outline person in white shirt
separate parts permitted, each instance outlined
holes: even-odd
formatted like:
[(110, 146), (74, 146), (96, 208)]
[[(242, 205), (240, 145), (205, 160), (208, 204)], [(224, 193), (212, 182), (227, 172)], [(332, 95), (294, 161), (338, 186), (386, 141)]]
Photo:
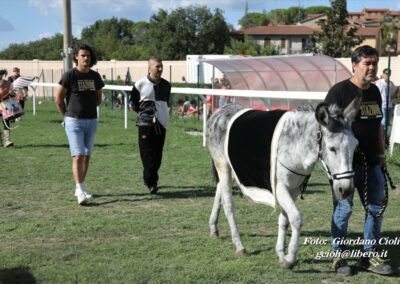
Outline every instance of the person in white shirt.
[[(396, 94), (397, 90), (397, 88), (392, 81), (389, 81), (389, 95), (387, 98), (387, 90), (389, 74), (387, 74), (391, 71), (386, 68), (385, 67), (382, 74), (380, 79), (375, 82), (375, 83), (379, 90), (382, 98), (382, 113), (383, 115), (381, 123), (384, 130), (385, 132), (387, 124), (388, 126), (391, 118), (392, 110), (392, 97)], [(386, 123), (386, 119), (388, 120)]]

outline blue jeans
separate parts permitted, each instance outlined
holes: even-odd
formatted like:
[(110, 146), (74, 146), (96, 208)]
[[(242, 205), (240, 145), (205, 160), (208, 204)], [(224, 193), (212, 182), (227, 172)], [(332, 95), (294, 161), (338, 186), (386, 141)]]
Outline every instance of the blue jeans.
[[(332, 246), (333, 250), (346, 250), (346, 246), (343, 242), (347, 237), (348, 221), (352, 212), (354, 194), (340, 201), (336, 201), (333, 194), (333, 206), (334, 206), (331, 225)], [(383, 201), (385, 196), (384, 177), (379, 165), (372, 165), (368, 164), (367, 169), (368, 181), (367, 185), (368, 201), (368, 207), (375, 215), (381, 210)], [(383, 217), (382, 215), (378, 218), (373, 217), (370, 213), (366, 213), (364, 225), (363, 246), (364, 250), (367, 251), (373, 250), (379, 243), (381, 228)], [(361, 165), (353, 164), (355, 173), (354, 180), (354, 184), (357, 189), (361, 199), (364, 200), (364, 175)]]
[(79, 156), (77, 155), (86, 156), (90, 156), (92, 152), (94, 144), (96, 131), (97, 127), (97, 119), (85, 119), (68, 117), (64, 117), (65, 129), (67, 136), (69, 144), (71, 156)]

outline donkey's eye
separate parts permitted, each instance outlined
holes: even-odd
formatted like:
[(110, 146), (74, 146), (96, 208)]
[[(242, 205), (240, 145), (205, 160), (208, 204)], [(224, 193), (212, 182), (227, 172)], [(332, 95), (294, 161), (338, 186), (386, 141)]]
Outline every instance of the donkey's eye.
[(330, 151), (334, 153), (335, 155), (337, 151), (336, 152), (336, 148), (332, 147), (330, 147), (329, 150)]

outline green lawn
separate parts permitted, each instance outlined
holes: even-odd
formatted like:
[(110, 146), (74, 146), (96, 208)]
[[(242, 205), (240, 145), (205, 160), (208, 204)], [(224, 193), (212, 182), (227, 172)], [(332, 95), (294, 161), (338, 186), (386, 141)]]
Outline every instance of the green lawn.
[[(172, 118), (166, 141), (159, 183), (161, 187), (158, 196), (149, 195), (141, 179), (142, 168), (137, 146), (137, 131), (134, 125), (134, 114), (130, 112), (129, 129), (123, 129), (123, 111), (102, 108), (96, 143), (86, 183), (88, 191), (94, 195), (93, 201), (84, 207), (77, 205), (71, 173), (71, 163), (66, 138), (53, 102), (45, 102), (37, 106), (37, 115), (33, 117), (31, 103), (27, 102), (27, 113), (12, 134), (15, 147), (8, 149), (0, 148), (1, 199), (0, 204), (0, 283), (291, 283), (398, 283), (398, 271), (394, 277), (384, 277), (361, 271), (348, 278), (338, 276), (331, 271), (331, 259), (314, 260), (318, 251), (329, 251), (330, 246), (304, 244), (305, 237), (329, 240), (332, 203), (327, 179), (317, 165), (303, 199), (297, 202), (304, 216), (304, 224), (297, 264), (291, 271), (279, 267), (274, 249), (276, 240), (278, 210), (255, 204), (242, 197), (236, 188), (234, 192), (238, 225), (249, 256), (239, 258), (235, 256), (228, 225), (222, 211), (220, 221), (220, 239), (209, 239), (208, 219), (212, 205), (215, 186), (212, 181), (210, 169), (210, 157), (206, 149), (202, 147), (202, 137), (187, 135), (186, 131), (201, 131), (201, 122), (194, 118)], [(390, 191), (390, 199), (383, 226), (383, 236), (392, 239), (399, 237), (399, 191)], [(349, 229), (351, 238), (362, 237), (363, 209), (357, 196)], [(400, 149), (396, 146), (394, 157), (389, 160), (389, 169), (396, 184), (400, 184)], [(386, 246), (395, 268), (400, 265), (400, 245)], [(356, 264), (356, 258), (350, 262)]]

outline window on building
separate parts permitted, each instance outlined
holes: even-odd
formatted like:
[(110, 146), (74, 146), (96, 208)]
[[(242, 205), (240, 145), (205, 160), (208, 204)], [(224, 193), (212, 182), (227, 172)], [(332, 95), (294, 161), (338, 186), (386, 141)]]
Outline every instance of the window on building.
[(307, 44), (307, 39), (306, 38), (302, 38), (302, 42), (301, 45), (302, 43), (301, 49), (302, 47), (302, 52), (304, 52)]
[(281, 48), (283, 48), (281, 49), (286, 48), (286, 42), (285, 38), (281, 38)]
[(264, 38), (264, 47), (267, 47), (271, 45), (271, 38)]

